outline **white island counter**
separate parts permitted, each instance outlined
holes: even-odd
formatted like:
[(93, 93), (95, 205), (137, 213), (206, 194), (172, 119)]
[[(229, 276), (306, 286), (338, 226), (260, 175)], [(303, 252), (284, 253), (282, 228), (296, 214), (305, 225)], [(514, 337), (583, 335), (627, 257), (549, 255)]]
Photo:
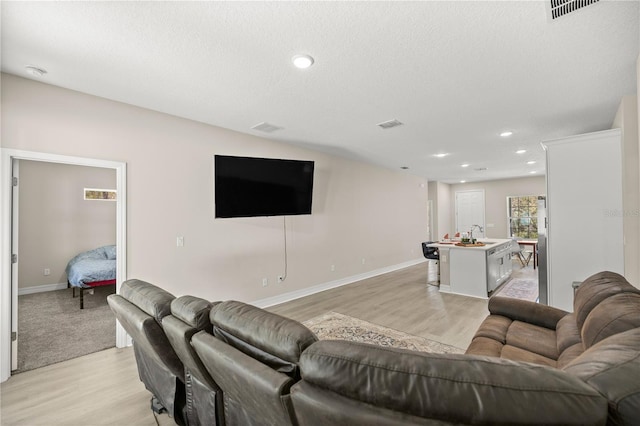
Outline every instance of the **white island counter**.
[(482, 239), (478, 241), (486, 245), (478, 247), (470, 247), (458, 246), (454, 243), (442, 242), (430, 244), (429, 247), (438, 247), (440, 259), (440, 291), (482, 298), (487, 298), (489, 293), (510, 277), (512, 272), (511, 253), (513, 243), (511, 239)]

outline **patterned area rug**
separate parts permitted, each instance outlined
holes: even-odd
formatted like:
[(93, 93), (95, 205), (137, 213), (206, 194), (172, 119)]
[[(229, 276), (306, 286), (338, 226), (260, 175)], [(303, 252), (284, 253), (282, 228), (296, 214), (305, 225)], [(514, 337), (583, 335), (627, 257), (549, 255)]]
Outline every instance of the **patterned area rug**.
[(538, 282), (534, 280), (523, 278), (514, 278), (508, 282), (494, 295), (498, 295), (502, 297), (508, 297), (532, 301), (535, 302), (538, 298)]
[(303, 322), (303, 324), (309, 328), (322, 340), (344, 340), (412, 350), (433, 353), (449, 353), (456, 354), (465, 353), (462, 349), (425, 338), (411, 335), (385, 327), (374, 324), (352, 317), (334, 312), (330, 312)]

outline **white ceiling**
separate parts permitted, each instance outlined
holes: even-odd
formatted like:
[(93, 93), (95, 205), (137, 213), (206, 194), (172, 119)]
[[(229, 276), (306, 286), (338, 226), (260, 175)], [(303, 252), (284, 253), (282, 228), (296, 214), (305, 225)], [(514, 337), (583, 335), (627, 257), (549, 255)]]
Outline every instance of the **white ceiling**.
[[(532, 171), (544, 174), (544, 157), (540, 141), (610, 128), (622, 96), (636, 93), (635, 63), (639, 53), (639, 1), (602, 1), (550, 22), (544, 1), (302, 2), (1, 2), (2, 71), (29, 78), (24, 66), (34, 65), (49, 71), (39, 81), (239, 131), (397, 169), (408, 165), (410, 173), (449, 183), (526, 176)], [(315, 57), (315, 64), (305, 71), (292, 67), (291, 57), (303, 52)], [(269, 134), (250, 129), (263, 121), (283, 128)], [(394, 118), (405, 125), (384, 131), (375, 124)], [(509, 139), (498, 136), (504, 129), (515, 132)], [(446, 158), (433, 158), (436, 153), (450, 153)], [(527, 149), (526, 154), (515, 154), (516, 149)]]

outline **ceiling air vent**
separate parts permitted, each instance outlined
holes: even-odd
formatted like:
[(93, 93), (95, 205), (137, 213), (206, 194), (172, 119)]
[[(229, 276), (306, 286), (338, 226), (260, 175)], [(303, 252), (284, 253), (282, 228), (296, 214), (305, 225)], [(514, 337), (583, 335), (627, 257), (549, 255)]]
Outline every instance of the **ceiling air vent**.
[(598, 2), (600, 0), (551, 0), (547, 3), (548, 7), (548, 13), (551, 20), (556, 19), (560, 17), (576, 11), (584, 7)]
[(266, 122), (263, 122), (251, 127), (251, 129), (260, 131), (262, 132), (271, 133), (275, 131), (283, 129), (284, 128), (280, 127), (270, 124)]
[(376, 125), (383, 129), (387, 129), (403, 125), (404, 124), (396, 119), (392, 119), (394, 120), (391, 120), (379, 123)]

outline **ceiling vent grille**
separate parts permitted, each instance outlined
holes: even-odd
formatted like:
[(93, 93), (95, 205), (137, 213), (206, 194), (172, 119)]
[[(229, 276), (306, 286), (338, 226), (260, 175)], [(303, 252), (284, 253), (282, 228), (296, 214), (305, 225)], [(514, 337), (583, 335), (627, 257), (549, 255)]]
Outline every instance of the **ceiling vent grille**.
[(549, 12), (551, 20), (553, 20), (568, 14), (576, 11), (584, 7), (598, 2), (600, 0), (550, 0), (550, 3), (548, 3), (549, 8)]
[(284, 128), (280, 127), (270, 124), (266, 122), (262, 122), (252, 127), (251, 128), (251, 129), (267, 133), (271, 133), (275, 131), (283, 129)]
[(392, 119), (394, 120), (391, 120), (379, 123), (376, 125), (384, 129), (388, 129), (399, 126), (403, 125), (404, 124), (396, 119)]

